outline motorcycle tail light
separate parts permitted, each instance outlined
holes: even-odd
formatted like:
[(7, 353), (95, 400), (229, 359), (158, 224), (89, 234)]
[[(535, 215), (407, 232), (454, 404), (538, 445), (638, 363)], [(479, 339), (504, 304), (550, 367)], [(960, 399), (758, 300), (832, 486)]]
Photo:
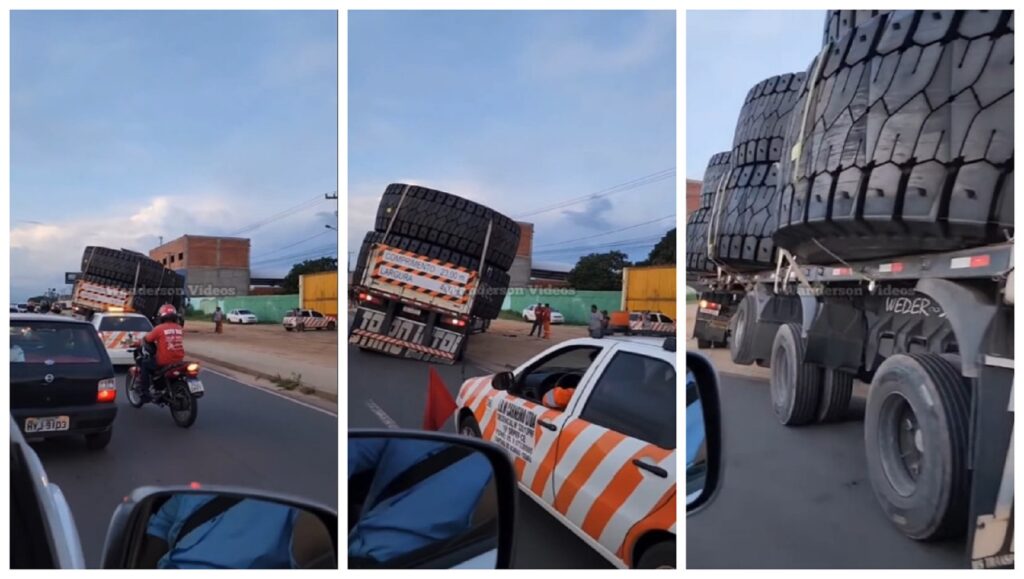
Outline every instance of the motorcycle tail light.
[(197, 377), (199, 372), (200, 367), (198, 363), (189, 363), (186, 369), (187, 374), (191, 377)]
[(116, 392), (117, 384), (115, 379), (105, 379), (98, 382), (96, 402), (105, 403), (113, 402), (116, 397)]

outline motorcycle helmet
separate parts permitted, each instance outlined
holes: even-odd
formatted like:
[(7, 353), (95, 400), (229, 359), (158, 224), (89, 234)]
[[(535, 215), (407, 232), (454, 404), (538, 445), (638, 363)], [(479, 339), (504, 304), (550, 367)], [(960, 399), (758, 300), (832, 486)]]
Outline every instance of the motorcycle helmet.
[(163, 322), (174, 321), (176, 322), (178, 318), (176, 309), (173, 305), (169, 304), (165, 304), (159, 308), (157, 317)]

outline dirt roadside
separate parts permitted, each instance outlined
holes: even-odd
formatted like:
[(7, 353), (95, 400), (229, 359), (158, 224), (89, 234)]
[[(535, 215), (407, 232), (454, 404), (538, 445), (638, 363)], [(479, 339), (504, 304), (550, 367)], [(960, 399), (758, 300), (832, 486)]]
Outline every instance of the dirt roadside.
[(293, 374), (301, 376), (300, 391), (308, 387), (307, 393), (337, 404), (338, 388), (338, 331), (326, 331), (286, 332), (280, 324), (238, 325), (224, 324), (223, 334), (215, 334), (213, 322), (188, 320), (185, 325), (185, 342), (187, 354), (201, 361), (249, 376), (273, 388), (272, 379), (278, 376), (289, 379)]
[(583, 326), (561, 325), (552, 325), (551, 338), (547, 340), (529, 335), (532, 323), (515, 320), (494, 319), (487, 332), (470, 336), (465, 355), (467, 361), (486, 370), (496, 372), (512, 369), (539, 353), (557, 343), (574, 338), (588, 337), (587, 328)]

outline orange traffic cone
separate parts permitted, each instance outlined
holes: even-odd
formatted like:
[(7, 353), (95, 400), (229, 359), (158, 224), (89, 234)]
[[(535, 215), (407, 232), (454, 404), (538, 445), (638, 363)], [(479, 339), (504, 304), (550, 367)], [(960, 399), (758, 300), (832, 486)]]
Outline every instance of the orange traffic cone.
[(428, 390), (423, 425), (423, 430), (439, 431), (444, 425), (449, 417), (453, 415), (457, 408), (456, 404), (436, 369), (431, 365), (429, 372)]

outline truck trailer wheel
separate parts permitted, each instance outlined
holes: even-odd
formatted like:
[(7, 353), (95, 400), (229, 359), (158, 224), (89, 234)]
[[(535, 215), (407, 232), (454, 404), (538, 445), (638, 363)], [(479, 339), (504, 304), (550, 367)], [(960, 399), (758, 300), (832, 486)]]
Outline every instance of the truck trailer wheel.
[(466, 254), (480, 256), (483, 251), (489, 223), (491, 223), (491, 236), (487, 248), (486, 261), (505, 271), (511, 267), (517, 251), (520, 234), (519, 225), (512, 219), (484, 206), (449, 193), (417, 186), (409, 186), (402, 184), (391, 184), (387, 188), (378, 207), (375, 228), (378, 232), (390, 231), (404, 236), (429, 242)]
[(748, 365), (754, 362), (753, 351), (754, 327), (756, 323), (754, 300), (753, 296), (747, 295), (741, 301), (736, 312), (730, 320), (730, 327), (729, 348), (732, 361), (737, 364)]
[(931, 540), (960, 535), (966, 530), (969, 499), (968, 442), (970, 419), (969, 386), (950, 362), (935, 354), (899, 354), (891, 356), (880, 365), (870, 386), (865, 413), (865, 446), (870, 482), (886, 516), (908, 537), (920, 540)]
[(817, 421), (822, 423), (841, 421), (847, 414), (852, 393), (853, 381), (853, 375), (837, 369), (826, 368), (823, 373), (822, 385), (819, 408), (817, 414)]
[(806, 424), (813, 421), (816, 417), (821, 388), (822, 371), (819, 366), (804, 362), (805, 349), (800, 326), (794, 323), (788, 323), (780, 326), (776, 334), (772, 348), (770, 388), (773, 408), (778, 419), (783, 425), (792, 426)]

